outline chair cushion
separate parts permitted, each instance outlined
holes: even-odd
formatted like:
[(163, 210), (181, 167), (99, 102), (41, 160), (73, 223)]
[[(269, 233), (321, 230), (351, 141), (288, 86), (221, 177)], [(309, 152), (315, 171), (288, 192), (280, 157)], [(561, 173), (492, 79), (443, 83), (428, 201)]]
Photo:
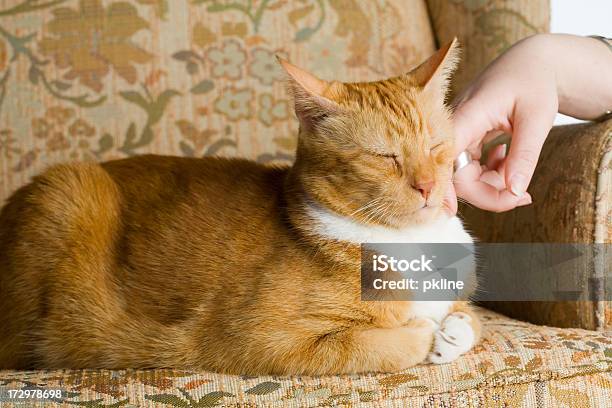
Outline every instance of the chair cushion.
[[(396, 373), (314, 377), (279, 377), (273, 376), (251, 377), (222, 375), (204, 372), (169, 370), (135, 371), (77, 370), (55, 371), (0, 371), (0, 382), (5, 390), (37, 387), (68, 390), (67, 396), (55, 404), (99, 406), (167, 406), (172, 407), (203, 406), (313, 407), (334, 405), (375, 406), (454, 407), (474, 406), (497, 407), (568, 406), (574, 408), (607, 406), (612, 392), (612, 332), (597, 332), (578, 329), (559, 329), (525, 323), (482, 309), (484, 325), (483, 339), (471, 352), (452, 363), (443, 365), (422, 365)], [(54, 406), (48, 402), (39, 406)]]

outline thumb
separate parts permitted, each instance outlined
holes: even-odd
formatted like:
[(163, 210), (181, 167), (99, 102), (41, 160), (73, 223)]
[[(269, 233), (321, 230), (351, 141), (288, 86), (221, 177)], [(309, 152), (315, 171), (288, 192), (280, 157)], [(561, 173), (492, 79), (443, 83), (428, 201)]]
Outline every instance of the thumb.
[[(506, 160), (506, 184), (512, 193), (520, 197), (526, 192), (536, 167), (541, 150), (545, 140), (552, 126), (554, 115), (554, 111), (550, 112), (543, 112), (541, 107), (536, 108), (522, 107), (517, 106), (513, 120), (513, 130), (509, 153)], [(533, 113), (539, 111), (538, 115)]]

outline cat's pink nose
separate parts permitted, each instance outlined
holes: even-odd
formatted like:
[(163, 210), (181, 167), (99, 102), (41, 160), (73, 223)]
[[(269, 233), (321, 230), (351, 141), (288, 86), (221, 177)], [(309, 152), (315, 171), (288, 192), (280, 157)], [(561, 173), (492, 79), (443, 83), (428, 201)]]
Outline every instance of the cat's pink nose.
[(433, 181), (427, 181), (425, 182), (420, 182), (415, 185), (415, 189), (419, 191), (425, 200), (427, 200), (435, 184)]

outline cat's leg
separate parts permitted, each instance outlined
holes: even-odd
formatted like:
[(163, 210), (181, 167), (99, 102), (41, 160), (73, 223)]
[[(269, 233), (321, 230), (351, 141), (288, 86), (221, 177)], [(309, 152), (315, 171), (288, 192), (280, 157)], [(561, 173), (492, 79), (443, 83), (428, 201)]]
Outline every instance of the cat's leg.
[(388, 372), (398, 371), (418, 364), (426, 360), (427, 356), (431, 349), (437, 324), (429, 319), (415, 319), (407, 325), (396, 328), (374, 328), (363, 331), (355, 335), (355, 339), (358, 343), (355, 349), (363, 349), (366, 355), (364, 359), (352, 361), (354, 368), (348, 371), (357, 372), (375, 371)]
[(108, 354), (101, 345), (115, 341), (111, 321), (116, 320), (115, 313), (121, 306), (115, 295), (118, 291), (112, 273), (113, 248), (120, 222), (120, 193), (118, 187), (106, 172), (97, 164), (74, 163), (76, 164), (54, 166), (38, 177), (27, 189), (27, 205), (20, 210), (18, 232), (19, 239), (13, 246), (11, 255), (19, 268), (19, 280), (14, 289), (14, 295), (20, 305), (35, 293), (39, 294), (33, 303), (39, 306), (31, 311), (27, 317), (31, 323), (18, 338), (31, 347), (32, 360), (35, 366), (44, 368), (99, 367), (101, 359)]
[(267, 371), (279, 372), (285, 374), (294, 373), (317, 375), (369, 372), (392, 372), (401, 370), (423, 362), (427, 357), (432, 345), (434, 333), (438, 325), (430, 319), (418, 318), (409, 322), (404, 326), (392, 328), (365, 327), (352, 329), (323, 336), (314, 341), (301, 344), (299, 356), (295, 355), (290, 361), (285, 360), (282, 367), (270, 367)]
[(439, 328), (434, 335), (434, 340), (432, 350), (427, 359), (435, 364), (442, 364), (450, 362), (454, 360), (471, 349), (479, 340), (481, 332), (481, 323), (478, 316), (467, 302), (456, 302), (450, 312), (442, 322)]

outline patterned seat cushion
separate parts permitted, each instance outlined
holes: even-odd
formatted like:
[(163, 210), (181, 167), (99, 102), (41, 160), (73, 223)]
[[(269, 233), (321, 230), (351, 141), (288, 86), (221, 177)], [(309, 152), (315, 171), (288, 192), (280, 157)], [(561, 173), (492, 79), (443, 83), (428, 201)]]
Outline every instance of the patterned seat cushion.
[(6, 389), (42, 387), (46, 389), (62, 389), (67, 391), (67, 397), (56, 401), (56, 406), (162, 406), (177, 407), (198, 406), (203, 407), (214, 406), (311, 407), (335, 405), (378, 406), (454, 407), (476, 406), (489, 407), (533, 407), (538, 406), (603, 407), (609, 403), (612, 392), (612, 332), (597, 332), (578, 329), (557, 329), (523, 323), (483, 309), (484, 338), (473, 351), (450, 364), (440, 365), (422, 365), (397, 373), (317, 377), (251, 377), (231, 376), (202, 372), (167, 370), (141, 371), (34, 371), (23, 372), (0, 371), (0, 384)]

